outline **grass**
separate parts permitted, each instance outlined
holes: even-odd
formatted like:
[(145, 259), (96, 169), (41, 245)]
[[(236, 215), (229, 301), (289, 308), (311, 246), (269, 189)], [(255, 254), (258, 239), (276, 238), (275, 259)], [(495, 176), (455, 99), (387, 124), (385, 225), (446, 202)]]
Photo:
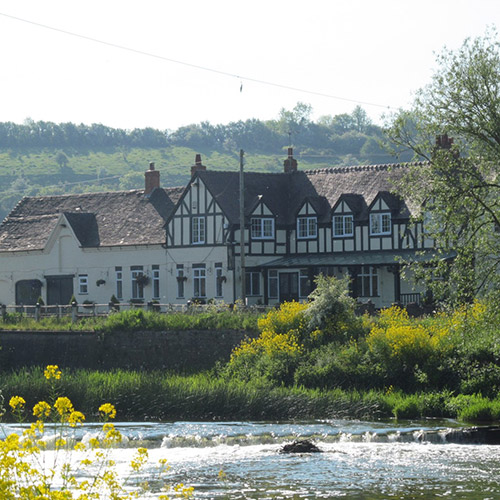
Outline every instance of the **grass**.
[[(370, 419), (395, 417), (401, 419), (409, 419), (431, 417), (447, 417), (469, 422), (493, 421), (500, 419), (500, 400), (491, 400), (478, 396), (454, 396), (446, 392), (406, 394), (386, 391), (326, 390), (299, 388), (270, 387), (261, 381), (246, 383), (224, 379), (211, 373), (204, 373), (188, 376), (158, 372), (126, 371), (122, 370), (100, 371), (78, 370), (64, 373), (58, 385), (58, 393), (69, 397), (77, 408), (91, 420), (96, 418), (97, 407), (105, 401), (116, 405), (119, 420), (125, 421), (226, 420), (298, 420), (328, 418), (353, 418)], [(1, 384), (2, 392), (6, 402), (14, 395), (23, 396), (31, 409), (39, 400), (50, 400), (50, 391), (40, 368), (31, 368), (3, 374)]]
[(148, 330), (153, 331), (213, 330), (236, 330), (257, 331), (257, 320), (263, 314), (257, 311), (249, 310), (245, 311), (241, 310), (232, 311), (228, 310), (221, 310), (215, 306), (205, 312), (198, 312), (191, 314), (176, 312), (163, 314), (152, 311), (144, 311), (140, 309), (130, 310), (114, 313), (104, 317), (97, 317), (85, 318), (73, 324), (70, 317), (55, 318), (57, 317), (43, 318), (39, 321), (19, 314), (7, 314), (4, 319), (0, 319), (0, 330), (56, 331), (90, 331), (107, 333), (111, 332)]

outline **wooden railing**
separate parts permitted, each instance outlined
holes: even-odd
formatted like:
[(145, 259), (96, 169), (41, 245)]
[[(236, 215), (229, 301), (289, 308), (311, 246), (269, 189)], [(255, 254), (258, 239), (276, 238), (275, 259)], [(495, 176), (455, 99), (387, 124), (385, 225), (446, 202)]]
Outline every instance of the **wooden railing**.
[(400, 296), (400, 303), (404, 306), (409, 305), (407, 304), (413, 303), (420, 304), (421, 302), (421, 294), (419, 293), (401, 293)]

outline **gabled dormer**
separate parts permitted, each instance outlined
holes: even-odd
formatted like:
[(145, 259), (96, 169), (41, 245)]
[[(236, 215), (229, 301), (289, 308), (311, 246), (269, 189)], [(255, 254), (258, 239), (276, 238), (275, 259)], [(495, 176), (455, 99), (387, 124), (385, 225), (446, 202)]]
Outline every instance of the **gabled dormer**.
[(251, 208), (248, 216), (250, 227), (250, 236), (251, 240), (274, 240), (276, 235), (275, 230), (276, 216), (263, 200), (261, 196), (259, 196)]
[(401, 207), (401, 199), (397, 196), (387, 191), (383, 191), (378, 193), (368, 208), (368, 216), (369, 234), (376, 237), (383, 236), (391, 236), (393, 229), (393, 222), (399, 219), (399, 214)]
[(333, 238), (353, 238), (355, 235), (355, 227), (366, 207), (366, 203), (361, 195), (353, 194), (342, 194), (333, 207), (331, 213), (332, 235)]
[(316, 239), (318, 236), (318, 208), (316, 203), (309, 199), (306, 199), (296, 214), (296, 225), (295, 223), (296, 236), (298, 240), (307, 240)]

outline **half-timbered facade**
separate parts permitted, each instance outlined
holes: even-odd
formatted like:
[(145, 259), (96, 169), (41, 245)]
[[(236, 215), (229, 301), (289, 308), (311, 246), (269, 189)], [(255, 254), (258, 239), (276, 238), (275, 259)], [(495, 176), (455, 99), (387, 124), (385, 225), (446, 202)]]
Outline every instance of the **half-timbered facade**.
[[(370, 301), (377, 307), (419, 300), (421, 290), (400, 278), (401, 261), (426, 258), (425, 253), (432, 253), (432, 241), (425, 237), (421, 224), (410, 220), (416, 207), (412, 207), (394, 193), (395, 183), (406, 171), (408, 164), (336, 168), (310, 171), (298, 171), (291, 150), (283, 174), (244, 173), (244, 259), (245, 293), (248, 303), (272, 304), (287, 300), (305, 300), (312, 289), (314, 277), (320, 273), (339, 276), (350, 275), (353, 295), (363, 302)], [(240, 237), (239, 173), (206, 170), (199, 157), (192, 171), (192, 178), (166, 225), (167, 260), (170, 264), (170, 274), (176, 277), (179, 286), (169, 288), (169, 301), (220, 299), (230, 303), (240, 297), (242, 275)]]

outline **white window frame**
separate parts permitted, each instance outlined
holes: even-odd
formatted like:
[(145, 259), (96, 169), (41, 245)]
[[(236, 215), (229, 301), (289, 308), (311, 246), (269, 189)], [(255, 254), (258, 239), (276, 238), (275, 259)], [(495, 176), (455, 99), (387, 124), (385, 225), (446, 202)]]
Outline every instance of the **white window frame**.
[(87, 274), (83, 274), (78, 276), (78, 284), (79, 294), (82, 295), (87, 295), (88, 293), (88, 276)]
[(362, 266), (360, 271), (357, 276), (358, 280), (358, 288), (357, 292), (359, 297), (378, 297), (380, 293), (380, 286), (378, 269), (373, 266)]
[(222, 264), (220, 263), (216, 263), (214, 267), (215, 269), (215, 297), (223, 297), (223, 271)]
[(132, 299), (136, 299), (140, 300), (144, 299), (144, 285), (137, 282), (137, 277), (144, 274), (143, 266), (132, 266), (131, 269), (132, 294)]
[(255, 217), (251, 219), (251, 238), (259, 240), (270, 239), (274, 239), (275, 230), (274, 223), (275, 223), (274, 218), (268, 217)]
[(192, 218), (191, 225), (192, 223), (191, 230), (191, 244), (204, 244), (206, 241), (206, 218), (203, 216), (196, 216)]
[(297, 218), (297, 239), (312, 239), (317, 237), (317, 216), (301, 216)]
[(116, 298), (119, 299), (123, 299), (123, 271), (121, 266), (120, 266), (115, 267), (116, 290)]
[[(336, 238), (345, 237), (349, 237), (353, 236), (354, 232), (354, 228), (353, 215), (334, 215), (332, 221), (332, 226), (333, 236)], [(341, 224), (337, 224), (338, 221)], [(340, 230), (339, 232), (336, 230)]]
[[(260, 272), (256, 271), (246, 271), (245, 275), (246, 295), (249, 296), (261, 296), (261, 279)], [(254, 278), (257, 281), (254, 284)]]
[(379, 213), (370, 213), (370, 235), (376, 236), (385, 235), (390, 235), (392, 231), (392, 223), (391, 216), (390, 212), (383, 212)]
[(177, 286), (177, 298), (185, 298), (185, 288), (184, 284), (186, 280), (186, 278), (184, 272), (184, 267), (182, 264), (178, 265), (177, 266), (176, 272)]
[[(279, 296), (279, 279), (278, 270), (269, 270), (268, 273), (268, 297), (271, 298), (278, 298)], [(274, 289), (275, 291), (272, 290)]]
[(192, 272), (193, 270), (193, 297), (198, 298), (206, 298), (206, 270), (205, 266), (197, 265), (199, 266), (193, 265)]
[(160, 272), (159, 265), (153, 265), (152, 268), (152, 298), (157, 299), (161, 298), (160, 297)]

